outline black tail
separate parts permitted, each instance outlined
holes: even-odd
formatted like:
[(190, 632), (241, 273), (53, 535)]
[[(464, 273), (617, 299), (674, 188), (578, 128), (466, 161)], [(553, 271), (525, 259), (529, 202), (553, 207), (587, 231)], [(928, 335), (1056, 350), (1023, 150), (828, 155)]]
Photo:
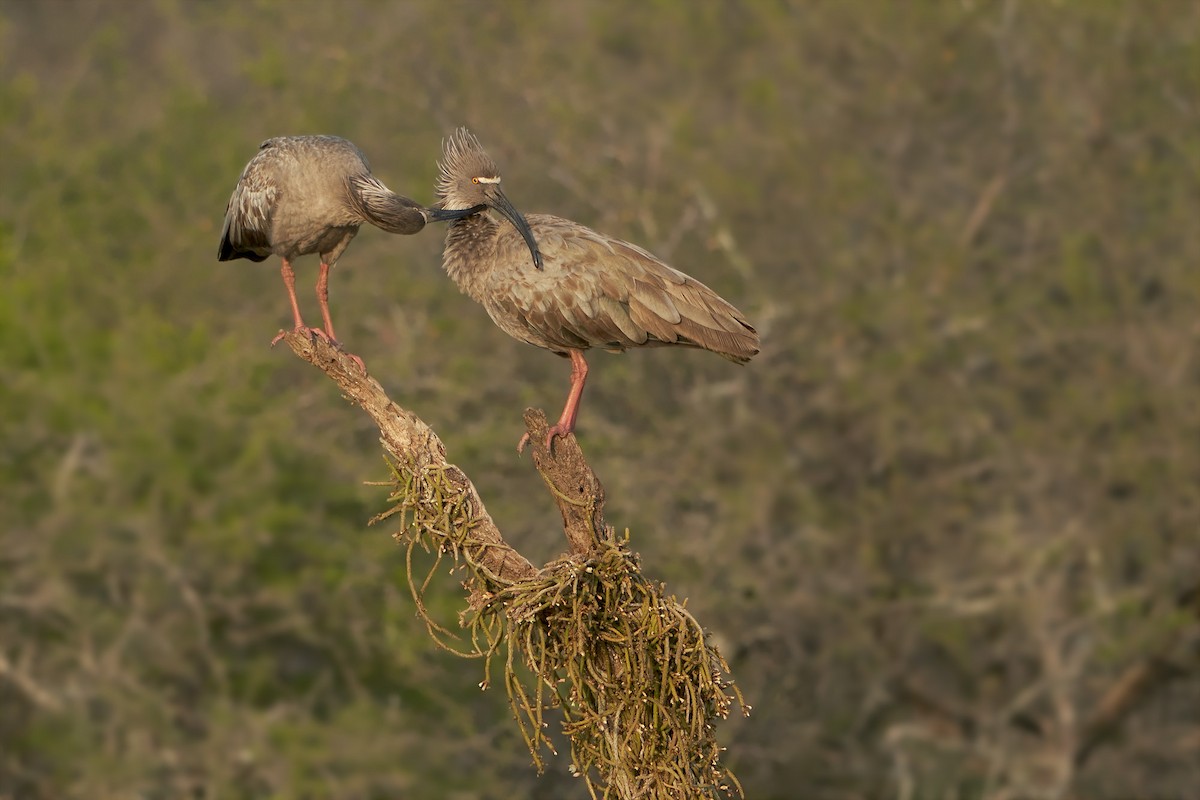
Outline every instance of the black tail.
[(268, 256), (251, 251), (236, 249), (230, 240), (227, 228), (223, 233), (218, 252), (218, 261), (223, 262), (243, 258), (256, 262), (261, 262), (267, 259)]

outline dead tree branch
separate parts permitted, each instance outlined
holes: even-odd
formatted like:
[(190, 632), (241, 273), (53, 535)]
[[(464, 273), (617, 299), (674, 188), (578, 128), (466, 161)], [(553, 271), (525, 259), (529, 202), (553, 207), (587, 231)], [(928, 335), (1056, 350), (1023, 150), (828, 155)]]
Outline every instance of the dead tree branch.
[(481, 544), (471, 556), (501, 581), (509, 582), (533, 576), (537, 572), (532, 564), (506, 542), (485, 508), (474, 486), (461, 469), (447, 462), (443, 443), (428, 425), (411, 412), (401, 408), (388, 397), (378, 382), (361, 371), (353, 360), (328, 342), (301, 333), (289, 332), (283, 338), (297, 355), (325, 372), (338, 386), (346, 397), (361, 407), (379, 427), (383, 447), (395, 460), (412, 463), (418, 468), (441, 467), (449, 483), (465, 497), (475, 524), (474, 537)]
[(605, 521), (603, 514), (604, 488), (586, 461), (574, 435), (555, 439), (552, 451), (548, 451), (544, 443), (549, 424), (543, 411), (529, 408), (524, 416), (530, 439), (533, 462), (548, 487), (563, 518), (564, 530), (573, 554), (584, 556), (595, 551), (603, 544), (614, 542), (614, 534)]
[[(347, 397), (364, 409), (377, 425), (394, 470), (392, 508), (375, 519), (399, 519), (397, 541), (408, 549), (409, 582), (418, 611), (436, 642), (461, 655), (484, 657), (487, 676), (493, 662), (503, 662), (504, 682), (517, 723), (539, 770), (543, 746), (551, 747), (544, 716), (550, 708), (561, 709), (563, 730), (571, 740), (572, 770), (584, 778), (592, 797), (646, 798), (742, 796), (736, 777), (723, 767), (713, 725), (736, 705), (750, 713), (729, 676), (729, 668), (698, 622), (662, 585), (643, 576), (626, 538), (619, 541), (603, 517), (604, 490), (572, 435), (546, 446), (547, 420), (541, 410), (525, 411), (534, 464), (561, 513), (570, 552), (538, 569), (506, 543), (465, 473), (446, 461), (443, 443), (417, 416), (397, 406), (357, 364), (327, 341), (290, 332), (284, 338), (299, 356), (326, 372)], [(450, 558), (466, 573), (467, 606), (459, 621), (471, 633), (467, 653), (443, 642), (448, 631), (430, 618), (422, 598), (443, 559)], [(434, 565), (422, 580), (415, 576), (413, 555), (419, 549), (433, 555)]]

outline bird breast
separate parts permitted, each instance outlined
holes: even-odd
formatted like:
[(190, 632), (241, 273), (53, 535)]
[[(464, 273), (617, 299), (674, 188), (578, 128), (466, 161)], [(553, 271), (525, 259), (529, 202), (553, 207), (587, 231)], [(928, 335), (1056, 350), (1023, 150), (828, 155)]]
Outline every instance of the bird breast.
[(482, 303), (497, 326), (521, 341), (558, 352), (599, 346), (617, 350), (647, 342), (647, 332), (630, 323), (627, 309), (623, 305), (626, 293), (620, 281), (609, 280), (609, 273), (621, 269), (618, 263), (604, 263), (603, 256), (617, 256), (605, 238), (585, 227), (550, 215), (526, 215), (543, 257), (543, 270), (535, 269), (529, 261), (527, 248), (520, 234), (507, 223), (501, 223), (494, 240), (493, 268), (480, 277), (476, 300)]

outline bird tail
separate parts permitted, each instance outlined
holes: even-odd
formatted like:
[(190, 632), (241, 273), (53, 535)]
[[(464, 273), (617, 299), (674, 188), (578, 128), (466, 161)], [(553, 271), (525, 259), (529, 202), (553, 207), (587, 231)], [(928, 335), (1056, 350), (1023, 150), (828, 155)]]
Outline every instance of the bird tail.
[(737, 364), (745, 364), (760, 352), (760, 339), (756, 330), (742, 319), (734, 319), (741, 329), (714, 331), (709, 329), (692, 333), (698, 346), (711, 351)]
[(268, 256), (253, 251), (236, 248), (231, 240), (228, 222), (226, 224), (223, 230), (218, 252), (218, 261), (224, 262), (242, 258), (255, 262), (263, 262)]
[(232, 260), (237, 258), (236, 252), (231, 243), (227, 232), (223, 236), (220, 243), (218, 254), (218, 260), (222, 262)]

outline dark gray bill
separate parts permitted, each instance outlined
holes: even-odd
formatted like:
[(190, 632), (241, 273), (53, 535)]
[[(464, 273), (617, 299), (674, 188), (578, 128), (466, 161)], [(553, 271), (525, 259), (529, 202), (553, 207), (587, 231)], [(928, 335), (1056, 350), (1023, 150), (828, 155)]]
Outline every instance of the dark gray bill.
[(493, 207), (507, 218), (521, 234), (528, 246), (532, 256), (535, 269), (542, 270), (542, 258), (532, 231), (524, 217), (517, 211), (504, 194), (498, 187), (494, 187), (490, 193), (489, 198)]
[(481, 204), (468, 209), (454, 210), (448, 210), (440, 208), (433, 208), (427, 209), (427, 213), (429, 221), (434, 222), (446, 222), (458, 220), (486, 210), (486, 205)]

